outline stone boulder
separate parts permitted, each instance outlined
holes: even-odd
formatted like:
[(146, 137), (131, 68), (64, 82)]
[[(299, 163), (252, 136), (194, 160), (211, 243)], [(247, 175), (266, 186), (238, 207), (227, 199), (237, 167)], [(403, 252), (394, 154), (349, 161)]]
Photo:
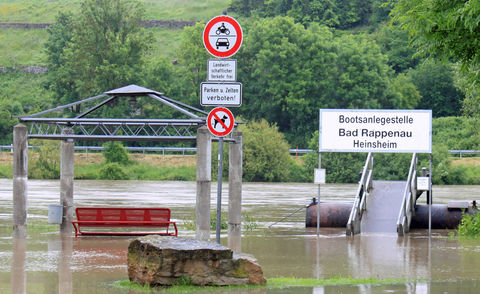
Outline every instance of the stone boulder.
[(231, 249), (217, 243), (167, 236), (150, 235), (136, 239), (130, 243), (128, 250), (128, 273), (130, 281), (144, 285), (158, 286), (163, 285), (173, 285), (178, 284), (182, 281), (187, 281), (194, 285), (207, 286), (247, 285), (245, 284), (262, 285), (266, 284), (262, 269), (254, 257), (246, 254), (234, 254)]

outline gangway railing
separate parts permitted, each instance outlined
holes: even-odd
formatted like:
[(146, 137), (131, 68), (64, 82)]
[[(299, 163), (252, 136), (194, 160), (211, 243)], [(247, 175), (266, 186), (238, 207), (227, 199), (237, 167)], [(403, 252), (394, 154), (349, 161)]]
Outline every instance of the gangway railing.
[(372, 187), (373, 161), (373, 153), (368, 153), (366, 161), (362, 171), (361, 177), (354, 202), (348, 221), (346, 229), (346, 235), (354, 235), (360, 233), (361, 229), (361, 219), (366, 207), (366, 199)]
[(415, 214), (415, 205), (417, 197), (417, 168), (418, 158), (417, 153), (413, 153), (408, 176), (403, 199), (397, 222), (397, 232), (398, 236), (402, 236), (409, 231), (412, 218)]

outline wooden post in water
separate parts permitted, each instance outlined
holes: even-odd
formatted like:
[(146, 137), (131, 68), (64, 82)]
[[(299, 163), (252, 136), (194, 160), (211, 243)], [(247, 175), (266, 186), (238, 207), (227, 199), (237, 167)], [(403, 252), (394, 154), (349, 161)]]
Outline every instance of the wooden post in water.
[(28, 146), (27, 133), (27, 127), (22, 124), (18, 124), (14, 127), (13, 136), (13, 147), (14, 151), (13, 166), (13, 238), (27, 238), (27, 199), (28, 161), (28, 155), (27, 150)]
[(196, 239), (207, 241), (210, 239), (210, 223), (211, 181), (211, 136), (209, 130), (205, 125), (197, 129), (197, 166), (196, 179), (197, 183), (196, 192)]
[(228, 247), (232, 249), (235, 252), (241, 252), (241, 215), (242, 195), (243, 159), (243, 133), (235, 129), (233, 133), (233, 138), (235, 142), (230, 143), (229, 150), (229, 184), (228, 229)]
[[(61, 153), (60, 164), (60, 201), (63, 207), (62, 223), (60, 226), (60, 232), (63, 234), (72, 234), (73, 226), (71, 222), (73, 219), (73, 199), (74, 177), (74, 143), (72, 139), (68, 139), (63, 141), (62, 139), (60, 149)], [(68, 128), (63, 131), (64, 135), (73, 134), (73, 129)]]

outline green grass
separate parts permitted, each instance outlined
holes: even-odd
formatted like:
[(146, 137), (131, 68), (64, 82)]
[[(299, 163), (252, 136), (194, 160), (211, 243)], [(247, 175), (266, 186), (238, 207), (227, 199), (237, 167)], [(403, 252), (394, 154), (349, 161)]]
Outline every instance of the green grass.
[(0, 178), (12, 178), (13, 171), (13, 167), (12, 164), (8, 164), (10, 165), (0, 165)]
[(46, 62), (46, 55), (44, 51), (44, 45), (48, 37), (47, 31), (43, 29), (26, 29), (4, 28), (0, 28), (0, 65), (3, 66), (10, 67), (20, 65), (44, 65)]
[[(327, 285), (331, 286), (371, 284), (380, 285), (387, 285), (404, 283), (407, 281), (403, 279), (388, 279), (366, 278), (337, 277), (326, 279), (319, 279), (287, 277), (282, 277), (278, 278), (268, 278), (266, 286), (256, 286), (252, 285), (242, 286), (216, 287), (209, 286), (203, 287), (188, 285), (181, 285), (165, 288), (161, 288), (163, 293), (214, 293), (217, 291), (223, 292), (227, 289), (260, 289), (265, 288), (270, 289), (294, 287), (308, 287), (323, 286)], [(119, 288), (133, 290), (149, 292), (152, 290), (150, 287), (137, 284), (124, 280), (115, 282), (114, 285)]]
[(35, 23), (43, 23), (54, 22), (56, 15), (61, 11), (77, 11), (79, 6), (80, 0), (59, 1), (39, 0), (18, 1), (12, 0), (4, 0), (0, 2), (0, 18), (1, 22), (12, 22)]
[[(183, 166), (173, 167), (163, 166), (161, 167), (144, 164), (134, 164), (123, 168), (126, 173), (128, 178), (118, 180), (168, 180), (191, 181), (195, 181), (196, 175), (196, 167), (189, 167)], [(86, 164), (88, 165), (76, 166), (75, 169), (75, 179), (100, 179), (99, 171), (103, 168), (103, 164)]]
[[(46, 55), (44, 51), (44, 45), (49, 35), (45, 29), (28, 29), (0, 28), (0, 66), (11, 67), (21, 65), (46, 65)], [(227, 9), (230, 4), (231, 0), (185, 0), (181, 1), (175, 0), (145, 0), (146, 14), (144, 19), (169, 20), (192, 20), (207, 21)], [(78, 12), (80, 0), (61, 1), (41, 0), (28, 1), (0, 0), (0, 22), (43, 23), (53, 23), (59, 11), (70, 12)], [(173, 59), (178, 51), (179, 42), (182, 29), (151, 28), (156, 40), (151, 53), (152, 56), (166, 56)]]
[[(169, 20), (201, 20), (206, 21), (217, 15), (221, 15), (223, 11), (229, 7), (231, 0), (185, 0), (181, 1), (175, 0), (144, 0), (146, 11), (146, 19)], [(55, 21), (55, 18), (59, 11), (69, 11), (74, 12), (78, 11), (80, 0), (59, 1), (43, 0), (16, 0), (4, 0), (0, 2), (0, 22), (50, 23)]]
[(175, 0), (144, 0), (146, 11), (146, 19), (171, 20), (200, 20), (207, 21), (215, 16), (219, 15), (230, 6), (231, 0), (185, 0), (181, 1)]
[(148, 30), (152, 32), (155, 39), (152, 50), (150, 54), (153, 58), (157, 56), (165, 56), (173, 59), (177, 57), (181, 35), (184, 29), (173, 29), (163, 28), (157, 27), (159, 28), (152, 28)]
[(267, 284), (269, 288), (298, 287), (309, 287), (329, 285), (349, 285), (372, 284), (380, 285), (395, 284), (404, 283), (407, 281), (403, 279), (388, 279), (366, 278), (339, 277), (337, 277), (326, 279), (301, 278), (289, 277), (280, 277), (278, 278), (271, 278), (267, 280)]

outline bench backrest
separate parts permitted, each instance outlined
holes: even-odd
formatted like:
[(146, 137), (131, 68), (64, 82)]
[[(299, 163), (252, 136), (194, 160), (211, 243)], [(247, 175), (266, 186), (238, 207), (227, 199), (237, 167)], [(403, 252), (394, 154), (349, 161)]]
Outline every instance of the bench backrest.
[(133, 208), (99, 207), (77, 207), (76, 210), (77, 219), (80, 221), (170, 221), (170, 216), (171, 212), (169, 208)]

